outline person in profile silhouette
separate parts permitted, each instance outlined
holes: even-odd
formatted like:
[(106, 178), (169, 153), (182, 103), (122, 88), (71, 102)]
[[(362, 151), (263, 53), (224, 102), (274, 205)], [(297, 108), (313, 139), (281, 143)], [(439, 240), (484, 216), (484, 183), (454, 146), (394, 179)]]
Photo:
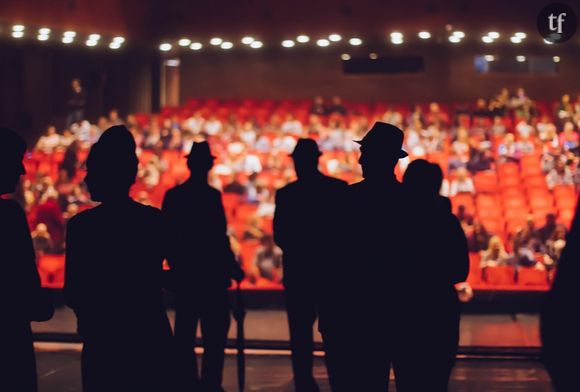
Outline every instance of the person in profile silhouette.
[(138, 163), (134, 138), (125, 126), (115, 126), (106, 130), (90, 151), (87, 161), (87, 175), (85, 180), (92, 199), (102, 204), (78, 214), (68, 222), (64, 295), (67, 305), (73, 309), (77, 317), (77, 328), (84, 341), (82, 353), (82, 382), (84, 392), (144, 390), (159, 391), (171, 390), (167, 383), (173, 379), (168, 373), (171, 339), (171, 330), (162, 300), (162, 263), (167, 254), (163, 216), (159, 210), (133, 201), (129, 196), (129, 190), (136, 178)]
[(312, 374), (313, 358), (313, 326), (318, 314), (318, 286), (323, 273), (321, 269), (322, 261), (328, 254), (327, 250), (320, 246), (320, 237), (324, 235), (332, 212), (328, 210), (329, 202), (337, 193), (346, 189), (346, 182), (322, 174), (318, 169), (318, 164), (321, 153), (316, 142), (311, 139), (299, 139), (292, 154), (298, 180), (290, 183), (276, 192), (276, 206), (274, 218), (274, 240), (283, 251), (283, 260), (285, 296), (288, 318), (295, 388), (296, 392), (311, 392), (320, 390)]
[[(167, 191), (162, 208), (170, 228), (172, 253), (168, 261), (174, 277), (174, 288), (176, 300), (175, 338), (178, 346), (180, 366), (184, 367), (182, 374), (187, 374), (187, 379), (181, 382), (208, 392), (223, 391), (221, 387), (224, 362), (224, 353), (230, 321), (230, 308), (228, 290), (232, 278), (239, 282), (243, 279), (244, 275), (232, 252), (227, 234), (227, 224), (220, 192), (208, 184), (208, 174), (213, 165), (215, 157), (211, 155), (209, 143), (205, 142), (193, 144), (187, 159), (190, 176), (186, 182)], [(194, 347), (198, 322), (200, 322), (204, 349), (201, 377), (199, 377)]]
[(580, 273), (580, 202), (577, 207), (574, 219), (569, 233), (566, 238), (566, 246), (563, 251), (559, 263), (557, 272), (551, 289), (547, 296), (541, 312), (541, 322), (542, 356), (543, 362), (551, 377), (553, 387), (556, 392), (580, 391), (580, 380), (578, 376), (578, 353), (580, 349), (580, 341), (577, 325), (577, 312), (580, 295), (578, 289), (578, 277)]
[[(451, 211), (451, 204), (448, 198), (439, 195), (444, 174), (438, 165), (419, 159), (410, 163), (404, 175), (404, 182), (411, 208), (408, 212), (407, 218), (411, 226), (408, 234), (422, 243), (409, 249), (409, 254), (406, 262), (409, 268), (408, 276), (413, 276), (412, 286), (405, 294), (406, 307), (401, 315), (406, 325), (399, 338), (401, 349), (394, 358), (397, 389), (404, 391), (427, 390), (435, 392), (445, 392), (448, 388), (448, 382), (455, 360), (459, 338), (460, 304), (454, 284), (465, 281), (469, 271), (469, 256), (466, 237), (459, 221)], [(424, 328), (427, 321), (429, 328)]]
[(388, 387), (389, 368), (397, 352), (398, 340), (404, 327), (401, 318), (405, 305), (405, 287), (410, 281), (409, 271), (405, 267), (412, 247), (407, 222), (408, 204), (405, 189), (395, 178), (394, 169), (399, 160), (408, 154), (401, 149), (404, 133), (394, 125), (377, 121), (360, 142), (360, 159), (364, 180), (349, 186), (337, 205), (341, 212), (338, 219), (329, 225), (329, 230), (334, 229), (334, 241), (325, 245), (334, 251), (331, 262), (325, 270), (319, 325), (324, 341), (330, 384), (334, 392), (370, 391), (386, 391)]
[[(47, 321), (52, 315), (52, 305), (43, 298), (39, 275), (36, 268), (35, 254), (25, 213), (17, 202), (0, 198), (0, 260), (2, 264), (2, 285), (0, 291), (0, 306), (2, 313), (2, 320), (0, 324), (0, 362), (4, 365), (0, 366), (0, 391), (14, 391), (33, 392), (37, 390), (36, 367), (30, 321)], [(14, 132), (6, 128), (0, 128), (0, 196), (14, 192), (20, 177), (26, 173), (22, 162), (26, 149), (26, 142)]]

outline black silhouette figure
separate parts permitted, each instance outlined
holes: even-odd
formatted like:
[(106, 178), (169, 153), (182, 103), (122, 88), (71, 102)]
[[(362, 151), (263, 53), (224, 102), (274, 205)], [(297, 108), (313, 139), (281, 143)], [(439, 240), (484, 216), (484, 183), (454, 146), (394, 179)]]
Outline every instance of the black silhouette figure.
[(84, 341), (82, 356), (82, 379), (84, 391), (154, 391), (171, 390), (167, 383), (175, 378), (168, 375), (171, 359), (171, 330), (162, 301), (162, 264), (166, 254), (166, 232), (162, 214), (157, 209), (139, 204), (129, 198), (129, 189), (135, 180), (138, 165), (135, 142), (130, 132), (123, 126), (115, 126), (108, 129), (91, 149), (87, 161), (87, 175), (85, 180), (93, 200), (101, 202), (99, 206), (78, 214), (69, 221), (67, 233), (65, 300), (76, 314), (78, 331)]
[[(171, 189), (165, 195), (162, 209), (170, 226), (172, 254), (168, 260), (174, 276), (174, 285), (176, 296), (175, 338), (178, 345), (180, 362), (189, 378), (181, 382), (185, 385), (200, 386), (205, 391), (221, 391), (225, 344), (230, 323), (230, 308), (228, 290), (232, 278), (240, 282), (244, 275), (232, 252), (227, 234), (227, 225), (220, 192), (208, 185), (208, 174), (213, 165), (214, 160), (207, 142), (193, 143), (187, 162), (191, 177), (186, 182)], [(195, 341), (198, 322), (200, 322), (204, 349), (201, 378), (198, 374), (196, 357), (193, 350)]]
[(406, 311), (405, 294), (412, 275), (409, 270), (409, 251), (413, 246), (407, 222), (408, 198), (405, 189), (394, 177), (394, 169), (399, 159), (407, 155), (401, 148), (403, 140), (403, 131), (390, 124), (377, 122), (361, 141), (361, 155), (359, 161), (362, 167), (364, 180), (348, 187), (336, 208), (340, 211), (339, 218), (329, 226), (335, 240), (325, 245), (334, 251), (331, 264), (325, 270), (324, 289), (320, 313), (320, 327), (324, 341), (330, 382), (333, 392), (349, 391), (387, 391), (390, 366), (402, 349), (399, 339), (406, 326), (402, 318)]
[(469, 257), (466, 238), (459, 221), (452, 213), (450, 200), (439, 195), (444, 173), (438, 165), (422, 160), (416, 160), (409, 165), (404, 176), (404, 182), (411, 205), (407, 216), (412, 225), (412, 235), (419, 243), (409, 250), (410, 258), (406, 261), (415, 272), (413, 279), (413, 286), (406, 296), (405, 300), (408, 311), (403, 317), (407, 326), (403, 331), (407, 333), (399, 338), (406, 348), (394, 359), (397, 388), (404, 390), (424, 390), (445, 392), (448, 388), (448, 382), (455, 360), (459, 338), (460, 304), (454, 284), (465, 281), (469, 271)]
[(292, 155), (298, 180), (289, 184), (277, 191), (274, 221), (274, 236), (276, 242), (284, 252), (283, 260), (285, 296), (289, 325), (295, 388), (297, 392), (310, 392), (319, 390), (312, 373), (313, 326), (318, 314), (319, 294), (317, 290), (323, 274), (322, 260), (330, 255), (325, 248), (320, 246), (320, 236), (324, 234), (331, 218), (328, 201), (346, 188), (346, 182), (323, 175), (318, 169), (318, 161), (321, 154), (315, 141), (311, 139), (299, 139)]
[[(2, 310), (2, 321), (0, 325), (0, 361), (3, 365), (0, 369), (0, 391), (19, 391), (28, 392), (37, 390), (36, 364), (30, 325), (30, 321), (46, 321), (52, 316), (52, 305), (44, 296), (40, 286), (40, 279), (36, 269), (35, 254), (26, 218), (23, 209), (14, 201), (0, 198), (0, 258), (3, 276), (0, 299), (0, 306)], [(14, 192), (19, 179), (25, 172), (22, 162), (26, 149), (26, 144), (22, 138), (9, 129), (0, 128), (0, 196)]]
[(580, 204), (578, 205), (571, 229), (566, 238), (566, 246), (562, 253), (552, 288), (548, 294), (541, 315), (541, 335), (543, 347), (543, 361), (552, 379), (552, 383), (556, 392), (580, 391), (580, 381), (578, 377), (578, 351), (580, 347), (580, 341), (577, 328), (577, 310), (580, 299), (577, 281), (580, 271)]

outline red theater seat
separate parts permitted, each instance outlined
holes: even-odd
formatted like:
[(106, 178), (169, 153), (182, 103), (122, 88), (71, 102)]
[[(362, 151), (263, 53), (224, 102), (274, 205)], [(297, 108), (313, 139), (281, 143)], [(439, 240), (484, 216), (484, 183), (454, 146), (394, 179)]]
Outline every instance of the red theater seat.
[(485, 281), (490, 285), (511, 285), (515, 284), (515, 268), (512, 266), (498, 266), (494, 267), (489, 267), (485, 268), (484, 273)]
[(64, 287), (64, 275), (65, 259), (64, 255), (42, 255), (38, 261), (38, 269), (42, 286), (48, 288), (60, 289)]
[(546, 286), (548, 283), (548, 279), (546, 270), (542, 270), (535, 268), (525, 267), (521, 267), (518, 271), (518, 284), (522, 286)]

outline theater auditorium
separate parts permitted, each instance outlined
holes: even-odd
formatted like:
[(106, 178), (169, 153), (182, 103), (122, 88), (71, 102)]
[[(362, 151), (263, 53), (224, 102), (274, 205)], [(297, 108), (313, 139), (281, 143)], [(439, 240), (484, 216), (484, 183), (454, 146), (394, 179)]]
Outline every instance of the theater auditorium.
[[(0, 4), (0, 126), (12, 129), (28, 143), (22, 160), (25, 170), (14, 191), (1, 196), (20, 205), (28, 223), (40, 284), (55, 308), (51, 319), (31, 323), (39, 391), (82, 391), (81, 354), (84, 340), (66, 294), (69, 222), (102, 204), (91, 195), (87, 180), (89, 152), (108, 128), (124, 125), (135, 142), (136, 174), (128, 195), (136, 202), (166, 211), (168, 190), (188, 183), (195, 150), (207, 142), (214, 163), (207, 176), (208, 184), (220, 192), (230, 249), (243, 274), (243, 279), (232, 278), (228, 291), (230, 307), (222, 390), (283, 391), (331, 391), (322, 335), (313, 320), (313, 378), (318, 389), (300, 387), (288, 320), (291, 305), (285, 255), (277, 231), (279, 190), (298, 180), (296, 160), (304, 138), (315, 141), (319, 172), (353, 185), (364, 180), (360, 143), (378, 121), (402, 129), (404, 157), (398, 160), (393, 173), (399, 183), (416, 160), (437, 164), (443, 174), (439, 195), (447, 199), (465, 238), (469, 268), (464, 280), (453, 283), (461, 311), (456, 360), (449, 382), (449, 391), (551, 391), (578, 390), (553, 384), (542, 358), (540, 316), (560, 268), (561, 256), (569, 258), (580, 239), (572, 234), (580, 183), (580, 81), (578, 74), (580, 35), (574, 33), (563, 42), (544, 37), (539, 25), (547, 1), (351, 1), (285, 2), (216, 0), (211, 2), (111, 0), (24, 1), (4, 0)], [(304, 223), (305, 234), (322, 227), (310, 240), (320, 258), (333, 257), (356, 236), (345, 215), (360, 207), (329, 197), (323, 222)], [(401, 282), (401, 297), (429, 299), (429, 291), (420, 287), (432, 271), (446, 270), (447, 258), (434, 256), (414, 267), (417, 278)], [(355, 299), (365, 281), (374, 285), (381, 268), (355, 259), (347, 259), (351, 278), (340, 282), (342, 295)], [(106, 292), (117, 267), (106, 255), (92, 270), (91, 282), (112, 307), (126, 305), (121, 293)], [(333, 276), (333, 264), (321, 263), (301, 272), (316, 276), (320, 291)], [(170, 323), (174, 326), (179, 294), (166, 287), (161, 294)], [(156, 227), (141, 227), (133, 254), (146, 254)], [(418, 222), (403, 236), (418, 248), (427, 247), (435, 240), (421, 236)], [(428, 330), (435, 317), (419, 305), (412, 323)], [(205, 364), (202, 331), (198, 331), (190, 350)], [(3, 292), (3, 303), (22, 304), (22, 292)], [(10, 282), (12, 260), (2, 258), (1, 281)], [(188, 208), (203, 217), (208, 206), (193, 197)], [(382, 250), (386, 256), (402, 251), (385, 236)], [(411, 203), (402, 216), (411, 221), (424, 207)], [(185, 238), (193, 254), (206, 235)], [(168, 255), (160, 268), (171, 272), (172, 261)], [(390, 389), (397, 390), (395, 373), (390, 371)], [(413, 345), (417, 358), (424, 354), (420, 346)], [(578, 3), (566, 5), (578, 15)], [(389, 218), (374, 225), (390, 227)]]

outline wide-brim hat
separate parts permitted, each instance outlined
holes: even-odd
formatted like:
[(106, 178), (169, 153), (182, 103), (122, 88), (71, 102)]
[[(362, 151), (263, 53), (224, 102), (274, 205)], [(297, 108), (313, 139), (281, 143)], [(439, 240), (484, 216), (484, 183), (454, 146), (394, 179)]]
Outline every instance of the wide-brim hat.
[(322, 154), (316, 141), (312, 139), (308, 138), (300, 138), (297, 142), (295, 147), (293, 151), (289, 156), (293, 158), (308, 157), (318, 157), (322, 155)]
[(361, 140), (353, 140), (357, 143), (362, 146), (387, 153), (391, 152), (397, 155), (400, 159), (408, 156), (408, 153), (402, 149), (404, 135), (403, 131), (394, 125), (382, 122), (376, 122), (373, 126)]
[(189, 153), (185, 157), (188, 161), (197, 160), (214, 160), (217, 158), (212, 154), (208, 141), (203, 141), (201, 142), (194, 142)]

